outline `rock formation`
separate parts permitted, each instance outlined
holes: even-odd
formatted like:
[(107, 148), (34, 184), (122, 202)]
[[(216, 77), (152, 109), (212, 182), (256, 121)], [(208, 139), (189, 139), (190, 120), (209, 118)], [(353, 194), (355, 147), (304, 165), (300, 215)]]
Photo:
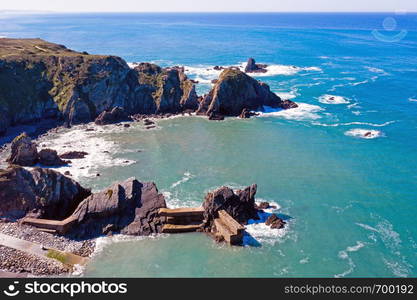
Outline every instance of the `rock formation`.
[[(218, 80), (212, 89), (201, 101), (197, 113), (204, 114), (209, 116), (213, 114), (229, 116), (239, 116), (244, 109), (251, 110), (261, 109), (266, 106), (277, 108), (285, 108), (289, 107), (288, 100), (284, 102), (275, 94), (271, 92), (268, 85), (258, 81), (236, 68), (228, 68), (222, 72)], [(292, 106), (296, 107), (295, 102)]]
[(285, 227), (286, 222), (277, 216), (278, 215), (273, 214), (269, 216), (265, 223), (265, 225), (269, 226), (273, 229), (281, 229)]
[(255, 59), (253, 58), (249, 58), (246, 65), (245, 70), (246, 73), (266, 73), (267, 71), (267, 65), (263, 64), (256, 64)]
[(77, 208), (73, 214), (77, 221), (71, 234), (78, 238), (89, 238), (104, 234), (116, 232), (131, 235), (148, 235), (161, 232), (162, 221), (158, 215), (158, 209), (166, 207), (164, 196), (158, 192), (156, 185), (150, 182), (142, 183), (132, 177), (124, 182), (114, 184), (108, 188), (100, 192), (94, 194), (85, 199)]
[[(196, 108), (197, 104), (194, 85), (185, 75), (181, 68), (162, 69), (156, 66), (153, 70), (142, 67), (131, 69), (124, 60), (119, 57), (104, 55), (91, 55), (85, 52), (78, 52), (68, 49), (64, 46), (51, 43), (38, 39), (18, 39), (2, 38), (0, 42), (0, 133), (4, 133), (8, 126), (48, 118), (58, 119), (62, 118), (69, 124), (75, 124), (89, 122), (93, 120), (104, 111), (110, 110), (117, 106), (123, 108), (128, 115), (137, 113), (148, 114), (164, 112), (176, 112), (184, 108)], [(150, 75), (149, 72), (157, 70), (155, 74)]]
[(38, 153), (39, 155), (39, 163), (45, 166), (61, 166), (66, 164), (68, 163), (64, 161), (58, 156), (57, 151), (50, 149), (43, 149)]
[(56, 219), (60, 220), (70, 215), (81, 201), (85, 198), (90, 195), (90, 191), (82, 187), (76, 182), (58, 172), (49, 169), (35, 168), (29, 171), (24, 168), (16, 166), (12, 166), (7, 169), (0, 170), (0, 217), (15, 218), (20, 218), (27, 216), (38, 218)]
[(105, 125), (118, 123), (123, 121), (127, 121), (129, 119), (123, 108), (119, 107), (115, 107), (109, 111), (103, 111), (95, 120), (95, 124), (100, 125)]
[(13, 140), (11, 144), (11, 153), (7, 160), (10, 164), (14, 164), (24, 166), (32, 166), (37, 163), (38, 159), (38, 153), (36, 144), (32, 142), (30, 137), (26, 133), (22, 133)]
[(205, 197), (203, 205), (205, 211), (204, 216), (210, 225), (217, 216), (218, 211), (224, 210), (237, 221), (242, 224), (246, 224), (249, 219), (259, 219), (255, 205), (255, 196), (257, 189), (257, 184), (252, 185), (245, 188), (246, 189), (236, 191), (236, 193), (230, 188), (224, 186), (212, 192), (209, 192)]
[(61, 154), (60, 157), (62, 159), (83, 159), (88, 153), (84, 151), (71, 151)]

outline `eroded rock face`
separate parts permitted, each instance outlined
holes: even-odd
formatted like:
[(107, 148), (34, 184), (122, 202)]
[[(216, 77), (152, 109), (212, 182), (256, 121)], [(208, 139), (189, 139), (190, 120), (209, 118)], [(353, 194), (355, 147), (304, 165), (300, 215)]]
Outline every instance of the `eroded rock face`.
[(77, 225), (75, 225), (71, 234), (79, 238), (89, 238), (112, 232), (118, 232), (130, 235), (148, 235), (161, 232), (162, 221), (157, 213), (160, 208), (166, 208), (164, 196), (158, 192), (156, 185), (151, 182), (142, 183), (132, 177), (124, 182), (114, 184), (108, 188), (100, 192), (94, 194), (87, 198), (78, 206), (73, 215), (77, 220)]
[(239, 116), (244, 109), (253, 110), (263, 109), (263, 106), (269, 106), (275, 108), (284, 108), (288, 106), (288, 104), (284, 105), (284, 101), (270, 90), (269, 86), (266, 84), (258, 81), (236, 68), (228, 68), (223, 71), (213, 88), (201, 101), (197, 113), (200, 114), (205, 114), (209, 116), (213, 113), (228, 116)]
[(197, 109), (195, 88), (193, 82), (187, 79), (181, 68), (162, 69), (158, 66), (142, 65), (134, 70), (130, 68), (124, 60), (119, 57), (106, 55), (93, 55), (83, 52), (78, 52), (68, 49), (64, 46), (51, 43), (38, 39), (13, 39), (5, 38), (0, 40), (0, 134), (5, 132), (8, 126), (48, 118), (58, 119), (63, 118), (68, 125), (90, 122), (103, 112), (111, 110), (115, 107), (122, 107), (127, 114), (148, 114), (172, 112), (187, 108)]
[(155, 113), (176, 113), (187, 109), (196, 110), (198, 106), (198, 97), (195, 90), (195, 86), (193, 82), (187, 78), (182, 67), (161, 68), (156, 65), (148, 63), (142, 63), (135, 67), (135, 69), (138, 73), (139, 83), (145, 85), (151, 92), (155, 105)]
[(18, 136), (12, 141), (11, 146), (11, 153), (7, 160), (11, 164), (25, 166), (32, 166), (36, 164), (38, 160), (38, 153), (36, 144), (32, 142), (31, 138), (25, 133)]
[(43, 149), (38, 153), (39, 157), (39, 163), (45, 166), (61, 166), (67, 164), (67, 163), (60, 158), (57, 153), (57, 151), (50, 149)]
[(257, 189), (257, 184), (252, 185), (245, 188), (246, 189), (236, 191), (236, 193), (230, 188), (224, 186), (212, 192), (209, 192), (205, 197), (203, 205), (205, 211), (204, 214), (205, 219), (210, 223), (215, 218), (217, 218), (217, 212), (220, 210), (224, 210), (237, 221), (242, 224), (246, 224), (249, 219), (259, 219), (255, 205), (255, 196)]
[(128, 120), (128, 117), (123, 108), (119, 107), (115, 107), (109, 111), (103, 111), (95, 120), (95, 124), (100, 125), (104, 125), (113, 124)]
[(49, 169), (35, 168), (30, 171), (18, 166), (14, 166), (0, 171), (0, 217), (15, 218), (21, 218), (27, 216), (39, 218), (54, 219), (60, 220), (70, 215), (77, 206), (82, 200), (90, 195), (90, 191), (85, 189), (76, 182), (58, 172)]

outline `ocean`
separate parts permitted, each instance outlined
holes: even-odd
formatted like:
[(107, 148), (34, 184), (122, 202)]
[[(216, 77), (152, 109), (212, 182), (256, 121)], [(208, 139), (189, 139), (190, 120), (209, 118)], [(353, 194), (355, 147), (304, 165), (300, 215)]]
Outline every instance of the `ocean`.
[(255, 77), (269, 84), (272, 91), (299, 104), (299, 108), (283, 111), (268, 109), (258, 117), (247, 120), (229, 118), (222, 122), (209, 121), (200, 117), (180, 117), (158, 121), (157, 129), (145, 130), (137, 123), (128, 128), (107, 125), (89, 133), (77, 126), (60, 132), (41, 143), (58, 150), (70, 147), (95, 154), (75, 163), (70, 169), (73, 176), (85, 186), (100, 190), (112, 183), (132, 176), (144, 181), (155, 181), (170, 207), (199, 206), (207, 192), (223, 185), (238, 188), (258, 183), (257, 201), (269, 201), (278, 207), (272, 211), (287, 219), (288, 225), (284, 230), (273, 230), (260, 223), (249, 223), (244, 247), (231, 247), (217, 243), (203, 234), (163, 235), (152, 237), (134, 237), (116, 236), (99, 238), (97, 251), (82, 276), (136, 277), (417, 277), (417, 271), (417, 150), (417, 14), (299, 14), (293, 13), (235, 14), (132, 14), (29, 14), (19, 15), (2, 13), (0, 17), (0, 36), (27, 38), (38, 37), (81, 51), (122, 56), (129, 63), (148, 61), (164, 66), (182, 65), (189, 76), (199, 82), (197, 89), (201, 95), (210, 89), (210, 82), (220, 74), (212, 66), (244, 65), (249, 56), (269, 65), (267, 73)]

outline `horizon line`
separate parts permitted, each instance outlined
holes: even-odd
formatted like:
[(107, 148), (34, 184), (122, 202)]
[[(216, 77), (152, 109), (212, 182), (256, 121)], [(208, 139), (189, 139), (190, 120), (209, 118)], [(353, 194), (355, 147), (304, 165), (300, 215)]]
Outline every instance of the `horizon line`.
[(356, 13), (360, 14), (363, 13), (385, 13), (400, 14), (417, 13), (417, 11), (399, 10), (393, 11), (389, 10), (379, 11), (321, 11), (266, 11), (65, 11), (33, 10), (26, 10), (0, 9), (0, 13), (2, 12), (17, 13), (160, 13), (164, 14), (175, 13), (191, 14), (200, 13), (250, 13), (254, 14), (259, 13), (313, 13)]

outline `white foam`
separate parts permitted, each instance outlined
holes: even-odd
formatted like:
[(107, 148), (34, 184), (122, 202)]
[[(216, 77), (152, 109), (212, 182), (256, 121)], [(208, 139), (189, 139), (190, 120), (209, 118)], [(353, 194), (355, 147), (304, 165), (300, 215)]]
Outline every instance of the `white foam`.
[[(107, 130), (102, 128), (101, 128), (96, 131), (88, 132), (84, 129), (95, 126), (91, 124), (86, 125), (75, 126), (70, 129), (60, 133), (54, 134), (53, 139), (49, 136), (40, 140), (40, 145), (44, 147), (54, 149), (60, 154), (70, 151), (84, 151), (88, 153), (83, 159), (71, 159), (71, 163), (67, 166), (56, 168), (61, 172), (69, 171), (74, 179), (78, 180), (82, 177), (94, 177), (98, 172), (104, 168), (108, 168), (116, 166), (127, 166), (136, 163), (136, 161), (119, 158), (114, 158), (113, 154), (123, 152), (119, 145), (115, 142), (108, 140), (101, 136), (96, 135)], [(114, 130), (115, 129), (109, 126), (109, 131)], [(120, 130), (120, 127), (114, 126), (119, 130)]]
[(365, 246), (364, 242), (358, 241), (357, 240), (356, 245), (350, 246), (348, 246), (345, 250), (339, 251), (338, 256), (340, 259), (349, 261), (348, 262), (348, 269), (343, 272), (339, 274), (334, 275), (335, 278), (339, 278), (344, 277), (352, 273), (354, 270), (356, 266), (354, 262), (350, 256), (349, 255), (350, 252), (354, 252), (358, 251)]
[(243, 245), (252, 245), (253, 241), (251, 238), (252, 237), (258, 242), (262, 245), (264, 244), (273, 245), (278, 242), (282, 240), (282, 238), (286, 235), (289, 230), (289, 223), (287, 223), (284, 228), (280, 229), (273, 229), (266, 225), (265, 222), (270, 215), (270, 213), (264, 213), (258, 212), (258, 217), (259, 215), (260, 220), (249, 220), (246, 226), (246, 232), (250, 235), (245, 235), (243, 239)]
[(380, 124), (365, 122), (360, 122), (356, 121), (354, 122), (340, 123), (328, 124), (317, 122), (313, 122), (314, 126), (315, 125), (326, 127), (335, 127), (344, 126), (361, 125), (365, 125), (375, 127), (383, 127), (387, 126), (396, 122), (397, 121), (390, 121)]
[(413, 102), (417, 102), (417, 99), (413, 98), (410, 97), (408, 100), (408, 101)]
[(186, 182), (190, 180), (190, 179), (194, 177), (195, 176), (188, 172), (186, 172), (182, 175), (184, 175), (181, 179), (171, 185), (171, 188), (174, 188), (181, 184)]
[(325, 104), (345, 104), (350, 103), (348, 99), (344, 97), (340, 96), (326, 94), (321, 96), (318, 99), (319, 102)]
[(290, 120), (295, 120), (299, 121), (320, 119), (322, 117), (317, 113), (324, 110), (320, 106), (303, 103), (297, 103), (298, 107), (290, 109), (282, 110), (284, 109), (275, 109), (270, 107), (264, 106), (264, 112), (258, 112), (260, 113), (259, 117), (278, 117)]
[(356, 138), (371, 139), (382, 137), (384, 136), (383, 132), (377, 130), (361, 129), (352, 129), (345, 132), (346, 137), (347, 136), (351, 136)]
[(268, 202), (270, 206), (270, 208), (264, 209), (262, 210), (269, 213), (272, 213), (276, 211), (281, 209), (281, 206), (277, 203), (276, 202), (267, 200), (257, 197), (257, 199), (256, 204), (258, 205), (262, 202)]
[(299, 94), (297, 93), (297, 89), (293, 89), (292, 91), (288, 92), (276, 92), (274, 93), (282, 99), (285, 100), (290, 100), (296, 98)]
[(383, 74), (387, 74), (384, 70), (380, 68), (372, 67), (365, 66), (365, 70), (366, 69), (371, 72), (374, 73)]

